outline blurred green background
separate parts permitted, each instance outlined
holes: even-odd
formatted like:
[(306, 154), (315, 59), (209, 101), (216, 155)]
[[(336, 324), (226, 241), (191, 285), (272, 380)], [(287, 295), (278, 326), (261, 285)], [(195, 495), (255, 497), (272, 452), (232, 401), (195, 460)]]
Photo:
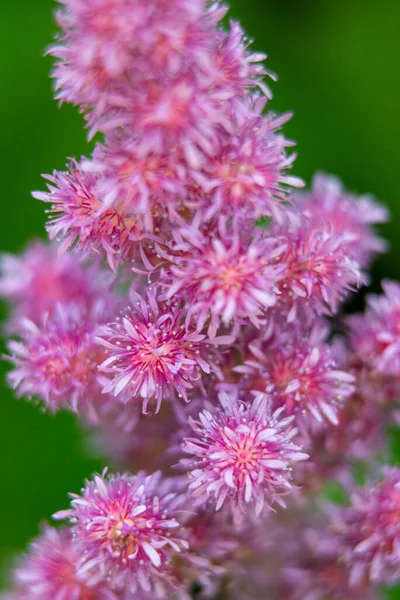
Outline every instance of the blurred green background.
[[(268, 67), (279, 75), (279, 84), (273, 84), (274, 99), (270, 106), (278, 112), (294, 110), (295, 116), (285, 129), (287, 135), (298, 142), (298, 158), (294, 172), (309, 181), (314, 171), (319, 169), (338, 174), (349, 188), (362, 192), (372, 192), (390, 207), (393, 221), (382, 229), (392, 249), (375, 266), (374, 275), (377, 279), (384, 276), (400, 279), (400, 205), (399, 201), (400, 153), (398, 147), (400, 136), (399, 102), (400, 90), (400, 1), (394, 0), (232, 0), (231, 16), (241, 21), (249, 36), (255, 40), (254, 48), (268, 53)], [(0, 243), (2, 251), (19, 252), (29, 238), (44, 235), (44, 205), (30, 198), (30, 190), (44, 188), (39, 174), (63, 167), (66, 158), (89, 152), (81, 119), (73, 108), (66, 106), (60, 110), (52, 99), (49, 72), (51, 60), (42, 57), (44, 48), (51, 40), (54, 29), (52, 0), (3, 0), (1, 10), (0, 75), (1, 193)], [(2, 374), (0, 405), (0, 512), (2, 519), (0, 546), (0, 568), (5, 569), (14, 552), (22, 548), (37, 531), (39, 522), (67, 505), (66, 492), (80, 489), (83, 478), (103, 464), (86, 456), (84, 444), (73, 417), (65, 414), (51, 417), (30, 404), (15, 400), (4, 384)]]

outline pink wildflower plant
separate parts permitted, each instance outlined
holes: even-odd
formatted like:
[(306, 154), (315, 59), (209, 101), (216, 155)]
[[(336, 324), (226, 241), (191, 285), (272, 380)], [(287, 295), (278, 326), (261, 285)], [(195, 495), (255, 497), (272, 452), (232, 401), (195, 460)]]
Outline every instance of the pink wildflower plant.
[(70, 522), (58, 531), (47, 526), (14, 572), (14, 586), (5, 600), (260, 600), (267, 593), (270, 600), (375, 599), (379, 584), (400, 581), (399, 501), (400, 477), (397, 468), (386, 468), (382, 482), (354, 492), (351, 505), (320, 513), (318, 498), (332, 483), (354, 490), (354, 465), (364, 460), (373, 474), (390, 455), (384, 427), (400, 422), (400, 284), (384, 280), (382, 296), (368, 296), (366, 313), (345, 318), (346, 301), (367, 279), (366, 268), (386, 246), (373, 227), (387, 220), (387, 210), (369, 196), (355, 197), (330, 175), (316, 174), (310, 191), (292, 193), (304, 183), (290, 172), (296, 155), (281, 129), (291, 115), (278, 116), (269, 111), (270, 92), (265, 83), (264, 55), (253, 51), (239, 23), (225, 21), (226, 6), (215, 0), (59, 0), (57, 38), (48, 51), (56, 60), (53, 72), (56, 99), (78, 105), (92, 136), (101, 134), (89, 158), (70, 159), (65, 170), (46, 175), (47, 189), (32, 194), (47, 205), (49, 245), (37, 242), (18, 257), (4, 255), (0, 264), (0, 295), (9, 304), (8, 381), (18, 395), (38, 400), (51, 412), (68, 408), (83, 422), (92, 450), (135, 474), (95, 475), (56, 517)]

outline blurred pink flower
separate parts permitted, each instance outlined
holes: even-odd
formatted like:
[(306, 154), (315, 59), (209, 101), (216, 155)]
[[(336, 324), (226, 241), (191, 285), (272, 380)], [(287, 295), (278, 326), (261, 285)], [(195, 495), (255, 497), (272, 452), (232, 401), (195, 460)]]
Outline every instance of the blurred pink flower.
[(4, 297), (11, 305), (11, 319), (10, 326), (12, 330), (18, 328), (21, 318), (27, 318), (37, 323), (41, 322), (44, 315), (54, 313), (58, 303), (66, 303), (73, 302), (89, 310), (101, 298), (108, 301), (114, 302), (110, 289), (112, 282), (108, 274), (102, 270), (95, 264), (89, 265), (70, 255), (60, 255), (57, 251), (57, 246), (45, 244), (39, 240), (30, 244), (25, 251), (19, 256), (8, 254), (2, 254), (0, 261), (0, 296)]
[(383, 473), (383, 480), (373, 485), (369, 484), (365, 489), (359, 488), (354, 490), (351, 496), (351, 505), (338, 510), (334, 512), (334, 530), (344, 546), (342, 558), (350, 573), (349, 578), (350, 585), (356, 588), (363, 584), (375, 585), (382, 582), (398, 581), (400, 574), (400, 529), (399, 525), (400, 505), (400, 469), (385, 467)]
[(82, 556), (71, 535), (71, 531), (66, 528), (56, 530), (50, 527), (46, 526), (41, 536), (31, 543), (28, 554), (24, 556), (18, 567), (13, 571), (14, 588), (11, 594), (5, 598), (19, 600), (120, 600), (108, 587), (105, 583), (96, 583), (95, 581), (89, 586), (84, 577), (78, 573)]
[(384, 294), (380, 295), (370, 294), (367, 298), (367, 306), (364, 314), (352, 315), (346, 319), (350, 329), (349, 336), (350, 344), (361, 361), (379, 374), (400, 377), (400, 283), (388, 280), (383, 280), (382, 287)]
[(387, 248), (387, 242), (378, 236), (372, 228), (373, 225), (386, 222), (389, 217), (388, 210), (369, 196), (362, 196), (358, 197), (348, 192), (344, 189), (340, 180), (333, 176), (318, 172), (314, 177), (310, 192), (300, 192), (295, 195), (298, 209), (302, 211), (313, 220), (315, 227), (319, 227), (322, 222), (329, 224), (336, 233), (343, 234), (350, 257), (357, 261), (363, 267), (367, 267), (376, 254), (384, 252)]
[(20, 341), (10, 340), (7, 345), (10, 354), (7, 358), (14, 365), (14, 369), (8, 373), (8, 380), (19, 396), (27, 395), (43, 401), (52, 412), (65, 408), (78, 412), (83, 411), (101, 395), (101, 389), (98, 379), (98, 366), (104, 359), (104, 352), (95, 342), (95, 335), (98, 325), (106, 319), (109, 314), (100, 300), (90, 313), (84, 311), (76, 304), (58, 304), (53, 316), (44, 314), (42, 322), (37, 324), (28, 319), (22, 319), (19, 329)]
[(141, 2), (106, 0), (62, 0), (63, 7), (58, 13), (58, 21), (61, 28), (58, 42), (50, 48), (50, 53), (58, 59), (54, 72), (57, 99), (82, 105), (93, 131), (125, 128), (140, 138), (141, 150), (162, 153), (178, 147), (183, 153), (189, 165), (200, 164), (203, 154), (210, 155), (218, 146), (218, 134), (221, 129), (230, 130), (232, 125), (229, 113), (233, 103), (239, 107), (249, 90), (258, 87), (269, 93), (261, 81), (265, 73), (259, 62), (264, 59), (264, 55), (249, 53), (240, 27), (233, 22), (227, 34), (217, 25), (226, 12), (226, 8), (216, 3), (208, 3), (202, 0), (177, 0), (167, 3), (161, 0)]

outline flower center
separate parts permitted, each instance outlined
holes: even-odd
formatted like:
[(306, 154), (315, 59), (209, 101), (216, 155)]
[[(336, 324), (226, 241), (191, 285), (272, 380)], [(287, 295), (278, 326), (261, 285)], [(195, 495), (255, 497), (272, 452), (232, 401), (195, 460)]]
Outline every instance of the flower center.
[(137, 538), (134, 530), (134, 521), (131, 519), (122, 519), (116, 523), (111, 532), (111, 546), (113, 551), (129, 556), (134, 555), (137, 551)]
[(235, 452), (235, 467), (241, 469), (249, 468), (253, 468), (256, 464), (256, 457), (257, 451), (254, 445), (254, 440), (247, 438), (242, 440), (238, 443), (237, 448)]

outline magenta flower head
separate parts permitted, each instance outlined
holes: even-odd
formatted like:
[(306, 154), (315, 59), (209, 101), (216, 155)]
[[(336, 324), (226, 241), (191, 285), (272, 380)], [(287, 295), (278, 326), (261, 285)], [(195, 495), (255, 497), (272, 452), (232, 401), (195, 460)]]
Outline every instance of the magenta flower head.
[(249, 404), (239, 401), (234, 393), (221, 392), (219, 396), (221, 407), (212, 413), (206, 410), (200, 413), (198, 420), (188, 420), (194, 432), (193, 437), (184, 439), (183, 450), (192, 456), (181, 463), (189, 473), (189, 491), (203, 502), (210, 500), (218, 511), (226, 502), (235, 518), (240, 519), (242, 513), (249, 509), (259, 515), (265, 506), (277, 502), (284, 506), (282, 495), (287, 493), (291, 490), (292, 463), (309, 458), (292, 440), (297, 431), (291, 425), (294, 417), (282, 417), (282, 408), (270, 414), (268, 404), (268, 397), (259, 392)]
[(335, 232), (345, 235), (347, 249), (351, 257), (364, 267), (367, 267), (375, 255), (386, 250), (387, 246), (386, 242), (376, 234), (372, 227), (373, 225), (386, 222), (388, 218), (388, 210), (369, 196), (356, 197), (344, 189), (340, 181), (336, 177), (322, 173), (318, 173), (314, 176), (311, 192), (300, 192), (296, 194), (298, 208), (311, 218), (317, 228), (321, 222), (329, 223)]
[(74, 542), (80, 553), (81, 562), (78, 574), (86, 579), (90, 586), (95, 582), (105, 581), (111, 589), (117, 592), (124, 591), (127, 598), (139, 591), (154, 592), (156, 597), (169, 597), (158, 592), (165, 588), (169, 588), (170, 583), (168, 575), (171, 562), (189, 547), (185, 530), (182, 524), (186, 498), (180, 491), (182, 487), (178, 480), (170, 479), (162, 480), (160, 472), (147, 476), (143, 473), (133, 476), (126, 474), (105, 477), (103, 472), (103, 476), (95, 475), (93, 481), (88, 481), (82, 492), (82, 496), (72, 494), (72, 508), (55, 514), (56, 519), (68, 518), (71, 522)]
[(103, 210), (114, 209), (125, 216), (125, 222), (136, 223), (137, 232), (152, 232), (156, 229), (168, 230), (171, 223), (182, 223), (183, 219), (180, 213), (186, 211), (187, 189), (189, 175), (181, 154), (172, 152), (163, 154), (150, 153), (145, 155), (141, 153), (136, 140), (132, 140), (120, 134), (108, 137), (106, 145), (97, 145), (91, 160), (83, 163), (85, 173), (94, 175), (96, 179), (93, 195), (102, 200)]
[(13, 572), (14, 588), (8, 599), (21, 600), (119, 600), (104, 583), (95, 583), (88, 585), (84, 577), (78, 574), (79, 565), (81, 561), (81, 553), (71, 537), (71, 532), (68, 528), (56, 530), (50, 527), (46, 526), (41, 536), (32, 542), (28, 553)]
[(210, 5), (202, 0), (176, 0), (167, 3), (159, 0), (140, 2), (105, 0), (62, 0), (64, 8), (57, 14), (61, 32), (58, 43), (49, 50), (59, 60), (54, 72), (58, 99), (82, 105), (93, 131), (125, 128), (139, 138), (142, 152), (154, 151), (161, 153), (179, 147), (190, 164), (199, 164), (203, 155), (210, 155), (218, 145), (218, 134), (221, 128), (230, 130), (233, 122), (229, 115), (232, 104), (240, 106), (249, 89), (260, 86), (265, 70), (257, 64), (265, 56), (249, 54), (240, 27), (233, 25), (230, 33), (226, 33), (217, 25), (227, 10), (216, 3)]
[[(50, 53), (59, 59), (54, 72), (59, 98), (65, 101), (86, 105), (93, 105), (103, 99), (105, 95), (120, 88), (125, 78), (130, 78), (133, 85), (141, 83), (147, 68), (151, 77), (158, 73), (167, 72), (168, 66), (175, 70), (184, 56), (184, 52), (195, 46), (190, 44), (190, 27), (194, 27), (193, 34), (198, 33), (195, 28), (197, 22), (202, 20), (205, 8), (203, 0), (178, 0), (168, 3), (157, 1), (133, 3), (129, 0), (118, 2), (114, 0), (62, 0), (63, 7), (57, 14), (58, 22), (62, 30), (59, 37), (59, 43), (50, 49)], [(189, 33), (188, 47), (185, 46), (185, 39)]]
[(53, 316), (44, 315), (41, 323), (37, 326), (32, 320), (24, 319), (19, 327), (21, 339), (17, 341), (13, 340), (8, 343), (9, 361), (14, 365), (14, 369), (8, 373), (8, 380), (19, 396), (27, 395), (42, 400), (52, 412), (65, 407), (77, 412), (86, 408), (101, 395), (101, 388), (97, 380), (98, 374), (98, 366), (104, 359), (104, 352), (95, 342), (95, 333), (98, 326), (108, 316), (103, 303), (99, 302), (90, 313), (73, 304), (59, 304)]
[(311, 513), (301, 513), (292, 515), (292, 520), (284, 521), (276, 529), (274, 533), (275, 544), (271, 543), (271, 555), (280, 554), (281, 562), (280, 580), (278, 584), (279, 592), (276, 596), (280, 600), (313, 600), (327, 598), (334, 600), (378, 600), (377, 590), (370, 585), (363, 584), (356, 588), (349, 585), (347, 568), (342, 559), (343, 553), (343, 546), (340, 539), (330, 530), (330, 521), (315, 510)]
[(285, 266), (276, 265), (285, 249), (285, 245), (273, 238), (266, 237), (261, 231), (246, 232), (242, 235), (235, 230), (221, 228), (221, 236), (205, 236), (191, 226), (179, 230), (171, 258), (171, 265), (165, 269), (161, 275), (162, 299), (183, 298), (187, 304), (189, 317), (195, 320), (200, 330), (208, 323), (208, 334), (214, 339), (220, 325), (236, 326), (247, 320), (251, 321), (257, 328), (260, 324), (260, 317), (278, 301), (277, 283), (285, 276)]
[[(276, 131), (291, 115), (278, 118), (271, 116), (264, 117), (250, 113), (245, 122), (234, 135), (225, 134), (226, 139), (221, 148), (220, 152), (206, 164), (206, 187), (212, 187), (211, 192), (206, 195), (205, 220), (221, 213), (245, 222), (254, 221), (264, 216), (270, 216), (277, 220), (281, 220), (281, 214), (285, 209), (284, 203), (289, 200), (288, 186), (302, 187), (302, 180), (293, 176), (289, 176), (286, 172), (294, 160), (294, 155), (287, 156), (286, 148), (292, 144)], [(200, 186), (203, 181), (199, 178)]]
[(298, 308), (305, 310), (310, 314), (331, 314), (337, 312), (341, 303), (349, 292), (354, 290), (361, 283), (362, 279), (358, 263), (351, 259), (344, 234), (336, 233), (331, 225), (321, 222), (318, 228), (309, 217), (292, 214), (282, 224), (273, 228), (272, 233), (281, 239), (286, 248), (285, 252), (280, 258), (280, 263), (286, 266), (287, 271), (284, 279), (280, 282), (281, 300), (287, 307), (289, 321), (295, 320)]
[(100, 298), (109, 295), (110, 277), (94, 265), (88, 266), (78, 261), (75, 257), (58, 254), (56, 246), (37, 241), (31, 244), (21, 256), (7, 255), (2, 255), (0, 265), (1, 272), (0, 281), (0, 295), (12, 304), (12, 319), (11, 328), (18, 327), (19, 318), (28, 318), (39, 324), (45, 313), (53, 313), (58, 303), (76, 302), (89, 310)]
[(347, 319), (350, 329), (350, 342), (359, 359), (366, 365), (381, 375), (400, 376), (400, 331), (399, 327), (400, 317), (400, 283), (384, 279), (382, 283), (384, 294), (379, 296), (372, 294), (367, 297), (367, 307), (364, 314), (351, 316)]
[(99, 332), (97, 339), (99, 345), (105, 348), (109, 356), (99, 367), (102, 372), (110, 375), (110, 380), (104, 384), (104, 393), (112, 392), (116, 397), (121, 393), (126, 401), (138, 398), (143, 401), (143, 411), (146, 412), (150, 400), (155, 399), (157, 413), (163, 399), (174, 394), (188, 400), (187, 394), (195, 382), (200, 382), (202, 372), (209, 374), (211, 369), (209, 364), (204, 357), (208, 346), (205, 335), (185, 323), (185, 312), (168, 302), (159, 302), (154, 294), (148, 292), (147, 301), (135, 292), (131, 292), (131, 306), (121, 318), (103, 327)]
[(59, 248), (61, 252), (72, 249), (87, 255), (106, 257), (110, 266), (114, 271), (122, 261), (130, 259), (133, 255), (134, 246), (141, 240), (141, 232), (140, 225), (134, 216), (129, 216), (118, 206), (108, 207), (103, 199), (95, 190), (99, 180), (94, 174), (83, 172), (80, 165), (76, 161), (72, 161), (68, 167), (68, 171), (62, 172), (55, 171), (52, 175), (44, 176), (49, 181), (48, 192), (34, 192), (33, 196), (40, 200), (51, 204), (50, 212), (51, 216), (47, 228), (51, 239), (56, 239), (62, 242)]
[(313, 424), (326, 422), (337, 425), (338, 421), (338, 412), (344, 402), (354, 391), (354, 376), (340, 369), (334, 354), (326, 341), (328, 329), (325, 323), (317, 320), (312, 327), (304, 328), (299, 324), (271, 323), (263, 334), (251, 341), (248, 348), (252, 357), (246, 360), (244, 364), (233, 369), (247, 377), (249, 389), (258, 389), (269, 394), (275, 408), (284, 407), (288, 415), (294, 414), (300, 430), (309, 429)]
[(314, 429), (305, 446), (305, 450), (313, 457), (308, 461), (300, 465), (296, 472), (295, 482), (299, 485), (303, 495), (321, 491), (322, 486), (328, 481), (336, 481), (347, 487), (353, 483), (353, 476), (351, 467), (362, 462), (372, 464), (378, 455), (383, 456), (387, 449), (384, 426), (388, 418), (371, 399), (366, 398), (357, 392), (349, 398), (338, 413), (338, 424), (334, 427), (321, 426)]
[(343, 559), (348, 568), (350, 585), (356, 587), (364, 583), (375, 585), (382, 582), (398, 581), (400, 574), (400, 528), (399, 524), (400, 498), (400, 469), (385, 467), (383, 473), (383, 479), (375, 485), (370, 485), (364, 489), (356, 489), (351, 496), (351, 506), (342, 508), (334, 513), (334, 529), (339, 538), (344, 543)]

